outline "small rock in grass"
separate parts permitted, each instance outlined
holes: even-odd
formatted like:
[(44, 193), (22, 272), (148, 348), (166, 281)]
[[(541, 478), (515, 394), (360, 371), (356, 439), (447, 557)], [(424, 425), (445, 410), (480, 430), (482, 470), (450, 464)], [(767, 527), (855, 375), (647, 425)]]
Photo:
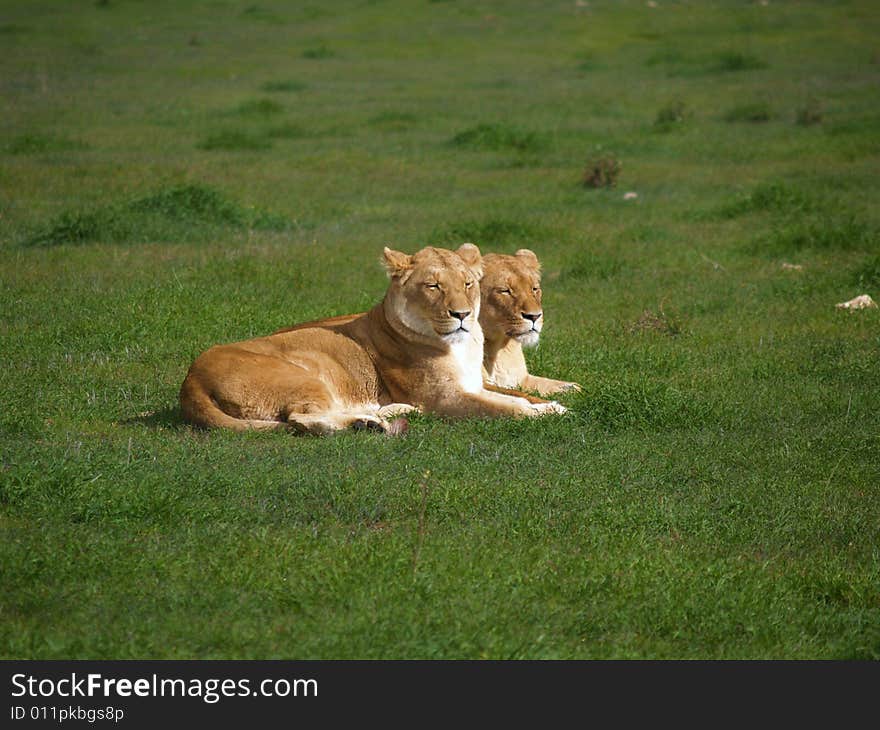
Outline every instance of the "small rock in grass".
[(630, 191), (631, 192), (626, 192), (623, 197), (624, 200), (630, 200), (637, 199), (638, 197), (638, 193)]
[(803, 270), (803, 265), (799, 264), (794, 264), (786, 262), (783, 262), (781, 265), (782, 270), (799, 271)]

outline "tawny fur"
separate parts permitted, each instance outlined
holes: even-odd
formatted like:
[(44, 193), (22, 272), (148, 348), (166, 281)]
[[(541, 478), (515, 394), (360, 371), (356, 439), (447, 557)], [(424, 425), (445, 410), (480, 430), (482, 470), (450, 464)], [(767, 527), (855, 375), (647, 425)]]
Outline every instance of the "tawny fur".
[(489, 254), (483, 257), (484, 276), (481, 281), (481, 309), (479, 318), (484, 334), (484, 382), (506, 388), (519, 388), (537, 392), (543, 396), (582, 388), (576, 383), (533, 375), (528, 372), (522, 346), (536, 346), (544, 323), (540, 271), (540, 265), (535, 254), (527, 249), (520, 249), (515, 255)]
[[(536, 345), (544, 322), (539, 261), (534, 253), (527, 249), (521, 249), (514, 255), (488, 254), (482, 257), (484, 275), (481, 281), (481, 307), (479, 321), (484, 334), (483, 376), (485, 389), (526, 398), (536, 403), (545, 402), (520, 391), (520, 389), (535, 391), (545, 396), (567, 391), (581, 391), (580, 385), (574, 382), (553, 379), (529, 374), (522, 347)], [(350, 321), (362, 315), (351, 314), (294, 326), (278, 331), (285, 332), (309, 326), (326, 326)], [(522, 315), (541, 314), (533, 324)]]
[(427, 247), (412, 256), (385, 248), (384, 262), (391, 280), (384, 299), (367, 313), (354, 317), (344, 316), (250, 340), (210, 348), (194, 361), (179, 392), (183, 416), (194, 425), (242, 430), (288, 427), (298, 431), (319, 434), (359, 427), (389, 430), (388, 417), (414, 408), (447, 416), (535, 416), (566, 411), (559, 404), (488, 391), (482, 385), (483, 334), (479, 324), (481, 257), (476, 245), (465, 244), (456, 251)]

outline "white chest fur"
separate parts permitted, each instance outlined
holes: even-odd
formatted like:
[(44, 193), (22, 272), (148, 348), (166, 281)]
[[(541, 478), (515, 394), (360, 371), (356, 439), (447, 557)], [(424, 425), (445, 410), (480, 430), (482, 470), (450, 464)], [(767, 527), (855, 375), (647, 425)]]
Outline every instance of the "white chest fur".
[(464, 391), (470, 393), (476, 393), (481, 391), (483, 386), (482, 377), (482, 343), (472, 336), (450, 344), (450, 353), (457, 369), (459, 383)]

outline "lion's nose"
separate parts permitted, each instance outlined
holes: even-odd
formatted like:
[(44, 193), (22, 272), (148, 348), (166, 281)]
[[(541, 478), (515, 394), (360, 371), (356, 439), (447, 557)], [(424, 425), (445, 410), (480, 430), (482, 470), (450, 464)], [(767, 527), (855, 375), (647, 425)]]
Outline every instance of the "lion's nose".
[(459, 319), (460, 321), (464, 321), (472, 312), (469, 310), (464, 311), (448, 310), (449, 314), (451, 317)]
[(529, 312), (522, 312), (522, 317), (534, 323), (542, 316), (542, 312), (540, 311), (535, 313)]

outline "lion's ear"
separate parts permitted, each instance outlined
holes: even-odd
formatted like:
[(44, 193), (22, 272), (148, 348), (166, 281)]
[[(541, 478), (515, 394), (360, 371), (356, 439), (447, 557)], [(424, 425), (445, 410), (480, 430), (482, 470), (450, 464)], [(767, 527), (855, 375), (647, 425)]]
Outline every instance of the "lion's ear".
[(520, 249), (515, 254), (516, 257), (521, 259), (537, 271), (540, 271), (540, 263), (535, 253), (528, 249)]
[(464, 243), (455, 251), (473, 271), (478, 278), (481, 278), (483, 273), (482, 264), (482, 257), (478, 247), (472, 243)]
[(400, 277), (412, 268), (412, 257), (399, 251), (393, 250), (386, 246), (383, 251), (383, 264), (390, 278)]

